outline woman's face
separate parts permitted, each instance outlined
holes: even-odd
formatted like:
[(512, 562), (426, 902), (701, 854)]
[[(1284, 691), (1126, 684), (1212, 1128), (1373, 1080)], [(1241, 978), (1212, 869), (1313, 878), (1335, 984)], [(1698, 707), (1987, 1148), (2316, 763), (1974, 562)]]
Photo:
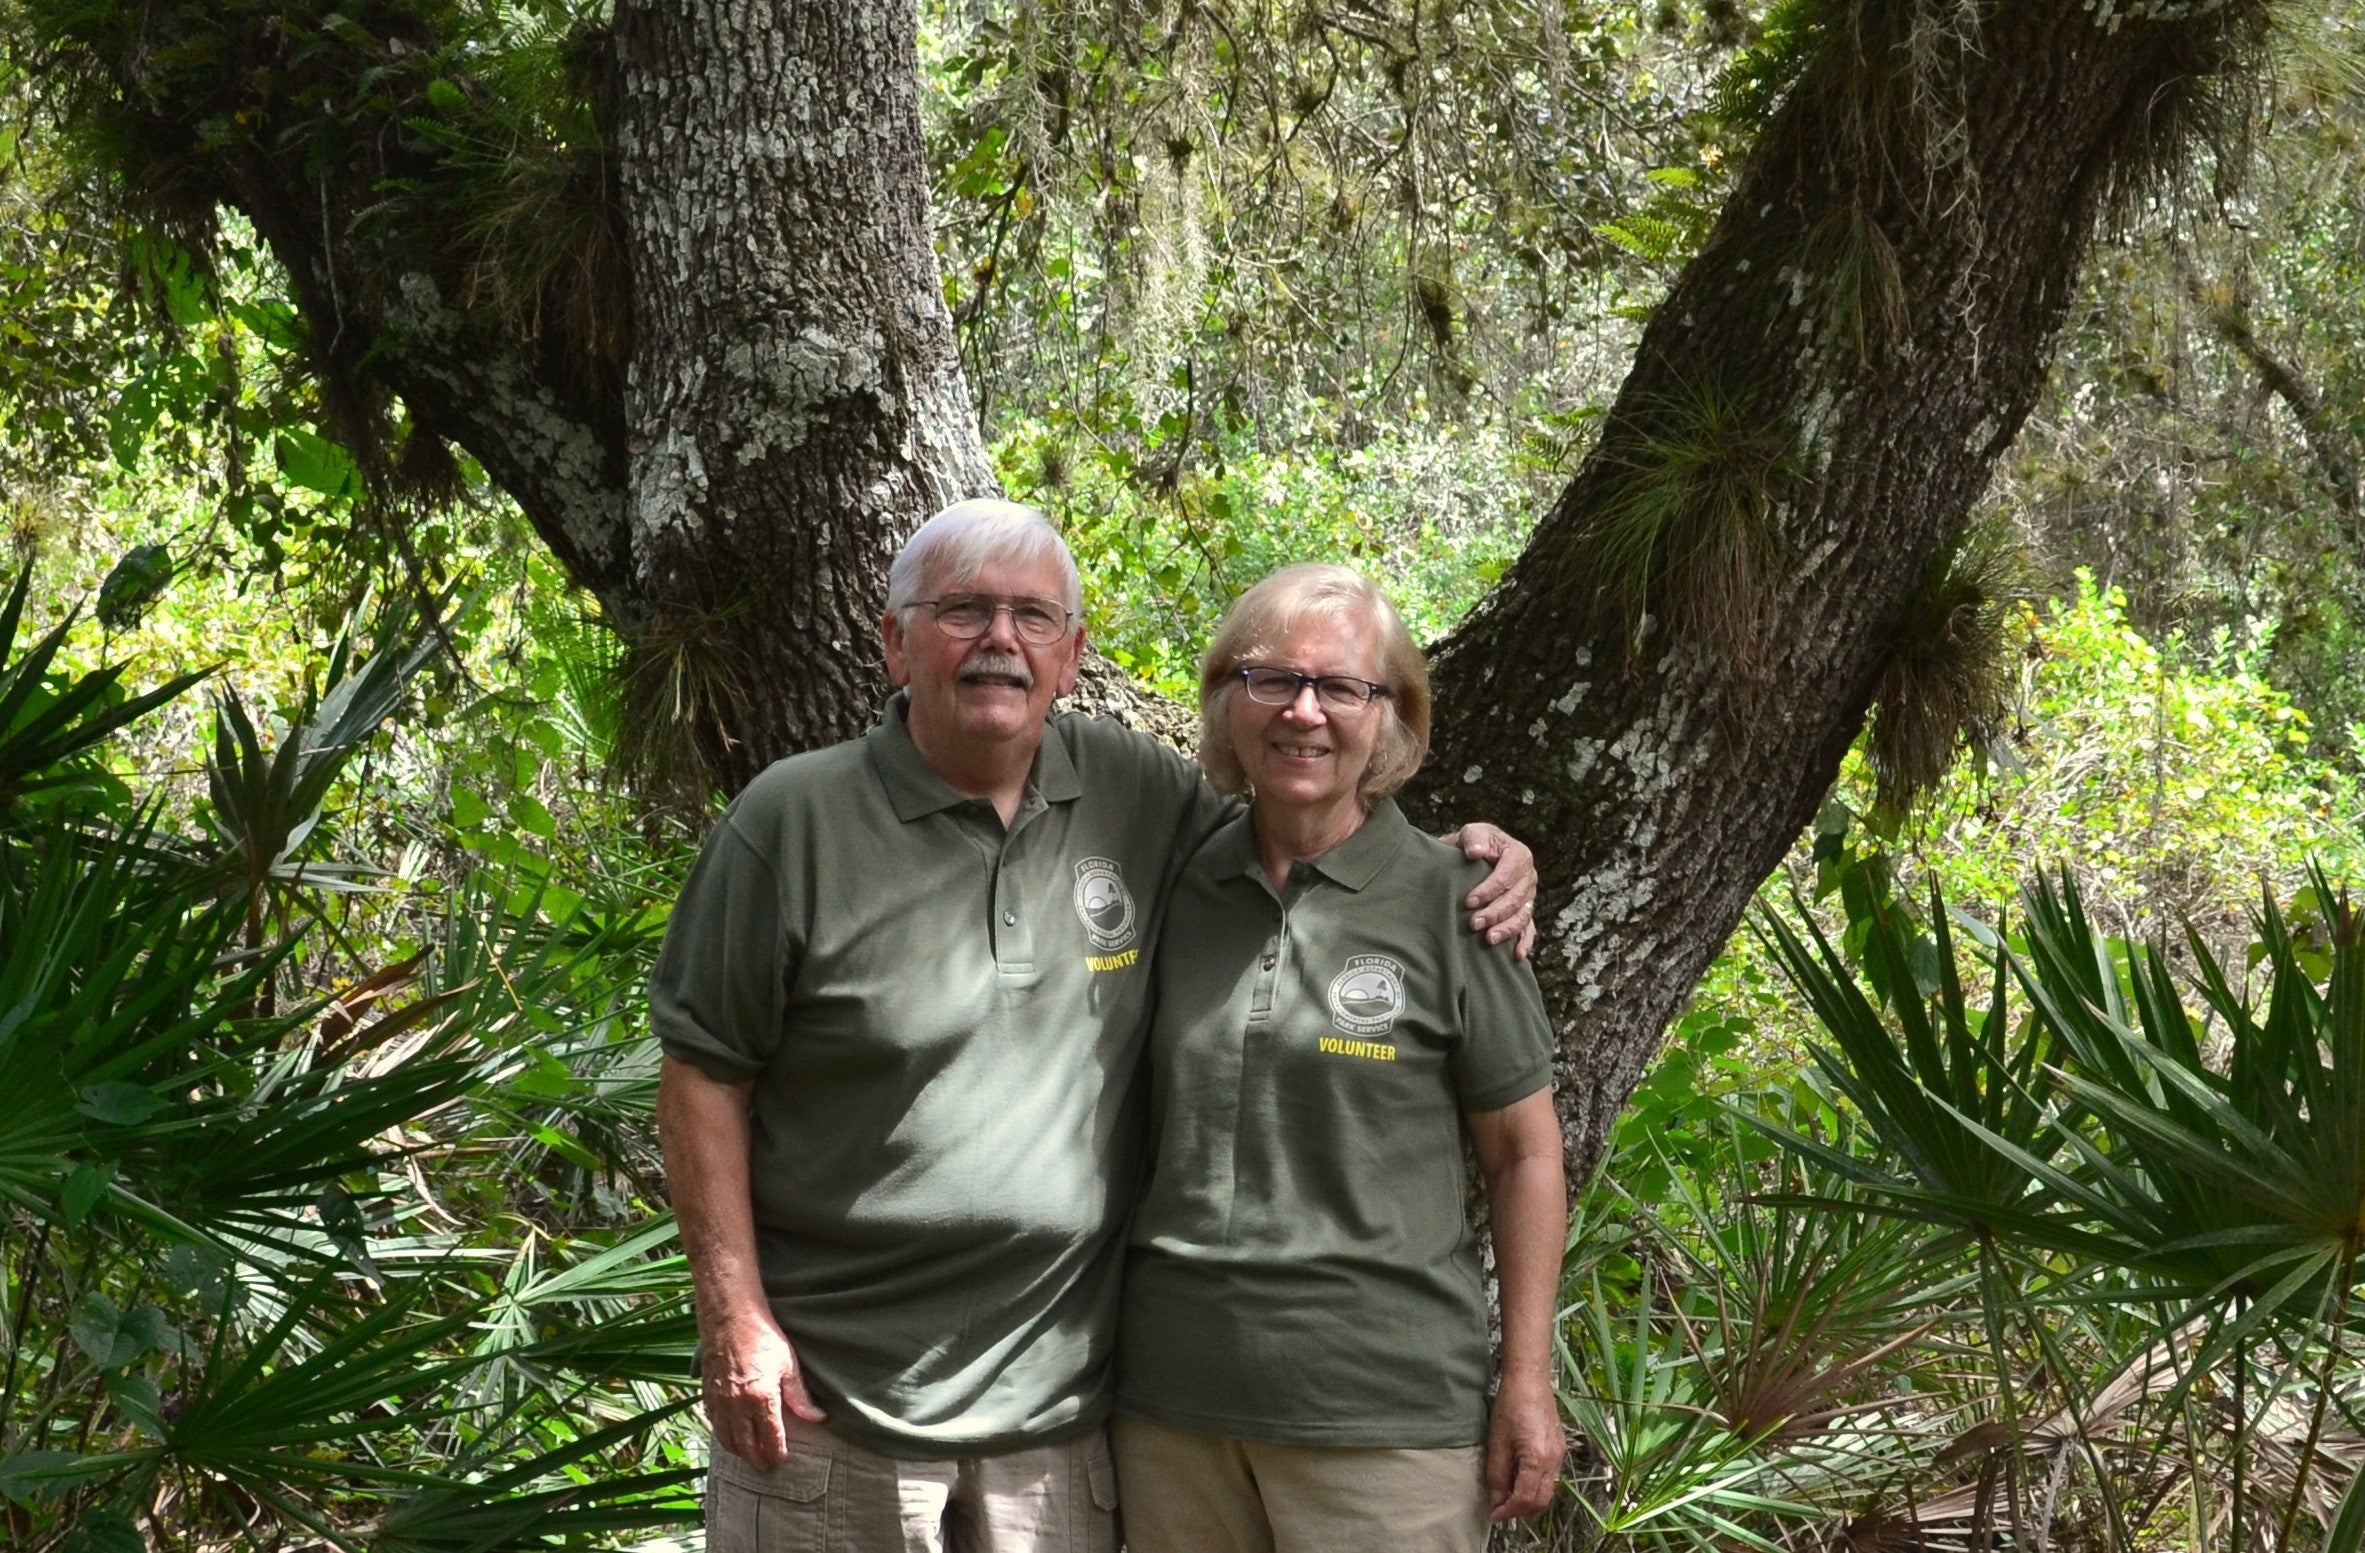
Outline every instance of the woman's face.
[[(1339, 714), (1321, 705), (1311, 685), (1302, 686), (1290, 704), (1276, 707), (1255, 701), (1236, 682), (1227, 693), (1229, 728), (1240, 765), (1259, 802), (1321, 808), (1352, 801), (1372, 758), (1387, 711), (1377, 698), (1354, 713)], [(1376, 683), (1381, 681), (1379, 644), (1367, 623), (1350, 615), (1325, 612), (1304, 617), (1294, 629), (1251, 658), (1245, 666), (1284, 668), (1311, 675), (1345, 675)]]

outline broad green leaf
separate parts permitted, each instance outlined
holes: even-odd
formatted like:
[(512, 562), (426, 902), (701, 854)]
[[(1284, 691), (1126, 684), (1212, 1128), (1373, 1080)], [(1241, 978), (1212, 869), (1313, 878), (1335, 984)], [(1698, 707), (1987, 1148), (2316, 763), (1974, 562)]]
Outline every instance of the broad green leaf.
[(101, 1198), (114, 1172), (115, 1166), (84, 1162), (76, 1168), (63, 1187), (59, 1200), (61, 1216), (69, 1228), (79, 1227)]
[(118, 1126), (135, 1126), (149, 1119), (165, 1107), (166, 1102), (152, 1090), (144, 1086), (122, 1082), (104, 1082), (88, 1086), (82, 1091), (76, 1109), (84, 1115), (107, 1124)]
[(27, 1450), (13, 1453), (0, 1460), (0, 1497), (28, 1506), (61, 1493), (87, 1475), (84, 1459), (70, 1452), (47, 1450)]
[(279, 469), (294, 484), (334, 498), (352, 497), (359, 493), (358, 470), (350, 454), (341, 447), (314, 432), (297, 426), (279, 431), (273, 445)]

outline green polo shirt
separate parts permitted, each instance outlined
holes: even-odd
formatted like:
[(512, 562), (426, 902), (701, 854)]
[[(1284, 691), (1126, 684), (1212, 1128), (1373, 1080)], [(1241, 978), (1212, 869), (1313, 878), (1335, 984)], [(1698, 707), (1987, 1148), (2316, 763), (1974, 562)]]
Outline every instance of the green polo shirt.
[(1130, 1237), (1119, 1332), (1119, 1408), (1197, 1434), (1334, 1447), (1439, 1448), (1483, 1441), (1490, 1362), (1479, 1258), (1467, 1221), (1462, 1114), (1502, 1108), (1550, 1084), (1554, 1043), (1533, 972), (1463, 928), (1460, 898), (1486, 869), (1413, 829), (1387, 801), (1344, 844), (1296, 868), (1277, 895), (1256, 859), (1247, 815), (1222, 827), (1184, 869), (1162, 928), (1149, 1056), (1153, 1166)]
[(1050, 721), (1022, 806), (1006, 831), (990, 802), (956, 793), (911, 744), (899, 695), (868, 737), (778, 762), (749, 785), (716, 826), (672, 915), (649, 995), (665, 1052), (729, 1083), (751, 1079), (751, 1188), (764, 1287), (834, 1431), (883, 1453), (928, 1458), (993, 1453), (1089, 1430), (1107, 1413), (1123, 1223), (1138, 1173), (1137, 1069), (1159, 913), (1175, 872), (1229, 810), (1189, 761), (1116, 723), (1069, 714)]

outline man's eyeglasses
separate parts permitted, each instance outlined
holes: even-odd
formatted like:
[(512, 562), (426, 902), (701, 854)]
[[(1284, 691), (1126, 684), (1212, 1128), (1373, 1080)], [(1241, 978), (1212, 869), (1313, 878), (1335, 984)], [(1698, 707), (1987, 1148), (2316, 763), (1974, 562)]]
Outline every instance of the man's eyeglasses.
[(948, 594), (937, 599), (913, 601), (933, 610), (939, 630), (955, 640), (973, 640), (990, 632), (997, 614), (1008, 611), (1016, 635), (1028, 645), (1040, 647), (1055, 645), (1067, 637), (1074, 614), (1062, 605), (1039, 597), (1000, 598), (983, 594)]
[(1286, 706), (1295, 702), (1304, 687), (1312, 685), (1318, 704), (1328, 713), (1348, 716), (1362, 711), (1376, 699), (1391, 694), (1388, 687), (1353, 676), (1307, 674), (1277, 667), (1249, 666), (1237, 670), (1251, 699), (1263, 705)]

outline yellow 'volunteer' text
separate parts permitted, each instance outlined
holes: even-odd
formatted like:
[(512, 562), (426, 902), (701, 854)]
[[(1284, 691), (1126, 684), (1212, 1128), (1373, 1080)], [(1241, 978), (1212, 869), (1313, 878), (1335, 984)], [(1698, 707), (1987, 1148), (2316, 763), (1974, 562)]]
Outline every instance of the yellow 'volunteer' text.
[(1318, 1037), (1318, 1049), (1323, 1053), (1349, 1056), (1381, 1061), (1393, 1061), (1398, 1059), (1398, 1050), (1393, 1044), (1370, 1041), (1351, 1040), (1330, 1036)]
[(1122, 969), (1137, 963), (1139, 956), (1139, 949), (1130, 949), (1118, 954), (1099, 956), (1087, 956), (1087, 967), (1095, 973)]

